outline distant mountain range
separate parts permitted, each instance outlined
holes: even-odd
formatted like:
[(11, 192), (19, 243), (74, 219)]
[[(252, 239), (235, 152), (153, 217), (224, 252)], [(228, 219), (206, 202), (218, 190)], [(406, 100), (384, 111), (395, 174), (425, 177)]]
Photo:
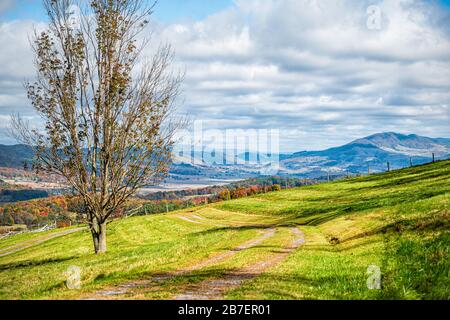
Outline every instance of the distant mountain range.
[[(335, 176), (340, 175), (365, 173), (386, 171), (388, 162), (392, 170), (409, 166), (411, 161), (414, 165), (430, 162), (434, 152), (436, 159), (445, 159), (450, 158), (450, 139), (442, 138), (431, 138), (415, 135), (406, 135), (395, 133), (380, 133), (357, 140), (346, 145), (321, 151), (307, 151), (280, 155), (280, 175), (292, 175), (300, 177), (315, 178), (322, 177), (330, 174)], [(183, 177), (234, 178), (246, 178), (260, 175), (264, 168), (245, 161), (251, 157), (248, 153), (239, 155), (235, 165), (192, 165), (187, 161), (173, 165), (171, 172), (175, 180), (183, 180)], [(22, 145), (8, 146), (0, 145), (0, 167), (23, 168), (23, 163), (32, 159), (33, 153), (29, 147)], [(251, 155), (254, 160), (261, 155)]]
[(319, 176), (331, 172), (333, 174), (361, 173), (386, 171), (389, 161), (390, 169), (396, 169), (409, 166), (411, 161), (414, 165), (430, 162), (434, 153), (436, 159), (445, 159), (450, 157), (450, 139), (424, 137), (416, 135), (406, 135), (395, 133), (380, 133), (354, 141), (341, 147), (333, 148), (322, 151), (302, 152), (281, 156), (281, 164), (282, 170), (289, 174), (315, 176)]
[(30, 162), (33, 158), (34, 154), (33, 150), (29, 147), (24, 145), (0, 145), (0, 167), (19, 168), (23, 168), (25, 162)]

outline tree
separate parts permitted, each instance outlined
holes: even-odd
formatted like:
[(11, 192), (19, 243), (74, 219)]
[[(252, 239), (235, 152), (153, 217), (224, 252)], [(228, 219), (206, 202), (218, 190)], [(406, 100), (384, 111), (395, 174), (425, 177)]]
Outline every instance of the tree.
[(3, 211), (2, 217), (1, 221), (2, 225), (9, 226), (13, 226), (14, 224), (14, 220), (9, 211), (8, 208), (5, 208)]
[(230, 190), (226, 189), (222, 190), (224, 191), (221, 191), (219, 196), (221, 200), (226, 201), (230, 200), (231, 199), (231, 195)]
[[(182, 76), (173, 72), (171, 66), (173, 54), (169, 45), (160, 46), (148, 63), (138, 59), (149, 40), (140, 40), (155, 4), (149, 4), (147, 0), (42, 0), (49, 18), (49, 29), (41, 33), (35, 32), (33, 46), (37, 76), (35, 81), (26, 84), (29, 99), (45, 124), (43, 131), (34, 129), (18, 115), (12, 116), (12, 132), (18, 140), (34, 148), (35, 157), (33, 166), (37, 171), (61, 175), (81, 198), (86, 211), (96, 253), (106, 253), (106, 224), (112, 214), (143, 186), (160, 182), (168, 172), (175, 133), (184, 122), (176, 120), (174, 111)], [(74, 22), (72, 8), (77, 4), (81, 15)]]

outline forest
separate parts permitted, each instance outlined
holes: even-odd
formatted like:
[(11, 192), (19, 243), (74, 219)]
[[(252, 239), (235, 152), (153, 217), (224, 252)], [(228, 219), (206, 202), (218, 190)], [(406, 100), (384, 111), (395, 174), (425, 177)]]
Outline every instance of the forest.
[[(129, 215), (137, 216), (170, 212), (203, 205), (236, 199), (293, 188), (300, 186), (314, 184), (313, 180), (308, 180), (292, 178), (270, 177), (266, 177), (247, 180), (224, 186), (217, 186), (198, 189), (153, 193), (141, 198), (131, 198), (113, 214), (113, 218), (118, 218)], [(72, 195), (65, 195), (49, 197), (45, 191), (33, 190), (0, 190), (0, 200), (7, 197), (15, 199), (0, 206), (0, 226), (26, 225), (28, 229), (38, 228), (48, 224), (56, 223), (58, 227), (64, 227), (82, 223), (86, 223), (86, 210), (80, 198)], [(26, 196), (39, 198), (27, 201)]]

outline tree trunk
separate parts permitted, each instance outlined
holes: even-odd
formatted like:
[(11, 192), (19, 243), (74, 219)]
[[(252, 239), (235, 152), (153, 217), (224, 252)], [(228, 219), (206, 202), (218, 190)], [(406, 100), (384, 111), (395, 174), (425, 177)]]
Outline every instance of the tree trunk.
[(98, 224), (96, 228), (92, 231), (93, 240), (94, 244), (94, 249), (96, 254), (101, 254), (106, 253), (107, 249), (106, 236), (107, 232), (107, 225), (105, 221), (104, 223), (100, 224)]

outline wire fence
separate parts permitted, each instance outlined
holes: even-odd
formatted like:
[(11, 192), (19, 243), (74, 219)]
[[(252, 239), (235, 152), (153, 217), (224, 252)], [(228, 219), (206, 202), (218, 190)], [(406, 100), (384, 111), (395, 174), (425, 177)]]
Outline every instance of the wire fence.
[(35, 233), (39, 233), (56, 229), (57, 228), (57, 224), (55, 221), (54, 223), (45, 225), (34, 229), (29, 229), (18, 231), (10, 231), (6, 233), (2, 234), (0, 234), (0, 240), (1, 240), (14, 236), (22, 234)]

